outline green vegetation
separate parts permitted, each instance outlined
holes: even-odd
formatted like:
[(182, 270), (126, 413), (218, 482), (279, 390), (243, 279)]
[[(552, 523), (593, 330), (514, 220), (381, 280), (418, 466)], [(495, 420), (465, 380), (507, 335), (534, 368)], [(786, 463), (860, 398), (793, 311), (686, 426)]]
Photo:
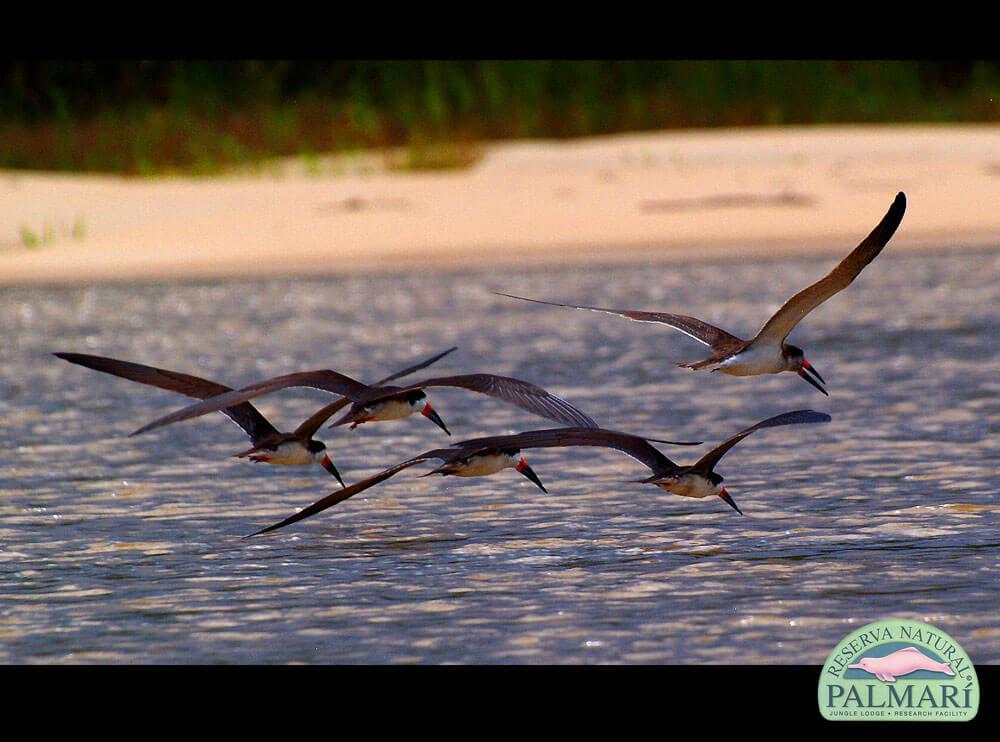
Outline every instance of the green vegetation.
[(43, 220), (41, 234), (36, 231), (26, 224), (20, 224), (19, 229), (21, 243), (27, 248), (37, 248), (52, 243), (59, 237), (70, 237), (75, 240), (83, 240), (86, 235), (86, 224), (84, 218), (78, 215), (70, 226), (62, 222), (56, 223), (49, 219)]
[(41, 241), (38, 235), (26, 225), (21, 225), (19, 230), (22, 243), (25, 247), (36, 248), (39, 246)]
[(529, 137), (563, 137), (666, 128), (851, 122), (965, 122), (1000, 121), (1000, 62), (935, 61), (585, 61), (377, 61), (335, 62), (261, 61), (143, 61), (128, 62), (0, 61), (0, 167), (115, 172), (145, 175), (176, 172), (212, 174), (232, 165), (253, 165), (274, 156), (297, 156), (314, 173), (318, 154), (374, 147), (404, 147), (407, 154), (393, 163), (402, 168), (457, 167), (474, 160), (481, 140)]

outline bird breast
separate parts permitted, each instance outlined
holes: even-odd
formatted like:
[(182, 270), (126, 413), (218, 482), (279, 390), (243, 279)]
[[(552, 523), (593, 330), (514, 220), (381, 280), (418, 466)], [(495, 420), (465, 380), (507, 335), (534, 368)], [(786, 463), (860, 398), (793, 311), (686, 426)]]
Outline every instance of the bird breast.
[(517, 460), (502, 453), (473, 456), (467, 461), (455, 467), (451, 473), (456, 476), (469, 477), (489, 475), (517, 465)]
[(280, 444), (276, 450), (264, 452), (260, 459), (274, 465), (297, 466), (312, 464), (314, 460), (313, 455), (301, 444), (294, 441)]
[(375, 403), (366, 413), (366, 420), (375, 421), (399, 419), (414, 414), (417, 410), (415, 406), (405, 400), (392, 399), (388, 399)]
[(720, 488), (705, 478), (694, 474), (685, 474), (681, 476), (656, 482), (657, 486), (673, 494), (681, 496), (701, 499), (713, 495), (718, 495)]
[(786, 369), (786, 363), (779, 347), (765, 346), (752, 346), (720, 363), (717, 370), (730, 375), (739, 376), (747, 376), (778, 373)]

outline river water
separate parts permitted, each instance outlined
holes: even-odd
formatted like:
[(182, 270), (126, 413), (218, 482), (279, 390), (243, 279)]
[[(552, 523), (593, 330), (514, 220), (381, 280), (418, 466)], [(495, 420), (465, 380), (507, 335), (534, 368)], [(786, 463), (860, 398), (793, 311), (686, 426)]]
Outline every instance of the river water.
[[(740, 379), (673, 366), (703, 357), (703, 347), (675, 330), (599, 314), (523, 303), (490, 294), (492, 289), (559, 301), (690, 313), (747, 337), (790, 295), (828, 271), (837, 258), (450, 273), (201, 284), (4, 289), (0, 298), (4, 350), (0, 359), (0, 661), (10, 663), (820, 663), (846, 633), (873, 620), (905, 616), (931, 622), (957, 639), (977, 663), (1000, 662), (1000, 280), (1000, 251), (894, 255), (890, 247), (851, 287), (811, 314), (790, 336), (825, 377), (832, 395), (827, 399), (792, 374)], [(718, 468), (744, 517), (717, 500), (687, 500), (629, 480), (647, 474), (641, 465), (615, 451), (584, 448), (528, 452), (528, 459), (551, 493), (546, 495), (512, 470), (481, 479), (418, 478), (418, 466), (318, 516), (264, 537), (241, 539), (338, 488), (324, 470), (270, 467), (230, 458), (248, 444), (240, 430), (216, 414), (127, 439), (133, 429), (187, 402), (186, 398), (73, 366), (49, 355), (54, 351), (88, 351), (193, 373), (235, 386), (295, 370), (329, 367), (367, 381), (452, 345), (460, 350), (418, 376), (484, 371), (525, 378), (563, 396), (609, 428), (657, 437), (705, 440), (703, 448), (663, 448), (681, 464), (765, 416), (807, 407), (831, 413), (834, 422), (760, 431), (733, 449)], [(444, 432), (419, 417), (321, 433), (348, 482), (448, 441)], [(550, 422), (461, 390), (436, 390), (429, 397), (458, 439), (555, 426)], [(330, 397), (314, 390), (288, 390), (256, 401), (278, 428), (291, 429)]]

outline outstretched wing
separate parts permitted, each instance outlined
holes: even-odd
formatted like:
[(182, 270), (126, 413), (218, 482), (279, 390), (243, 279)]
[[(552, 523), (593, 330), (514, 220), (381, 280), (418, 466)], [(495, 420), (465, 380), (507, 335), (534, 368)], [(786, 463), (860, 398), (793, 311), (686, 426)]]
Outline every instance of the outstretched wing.
[(765, 324), (751, 342), (781, 343), (800, 321), (809, 313), (825, 301), (851, 284), (864, 268), (876, 258), (894, 234), (902, 220), (906, 207), (906, 196), (900, 192), (881, 221), (863, 241), (824, 278), (799, 292), (785, 303)]
[(537, 415), (571, 426), (590, 428), (598, 428), (597, 422), (563, 399), (533, 384), (518, 379), (488, 374), (471, 374), (430, 379), (411, 386), (390, 390), (372, 390), (364, 401), (368, 403), (389, 396), (403, 392), (437, 386), (462, 388), (490, 396), (501, 400)]
[(133, 432), (129, 436), (135, 436), (166, 425), (200, 416), (264, 395), (289, 387), (309, 387), (331, 392), (355, 400), (363, 396), (370, 387), (333, 370), (317, 370), (284, 375), (260, 382), (234, 391), (230, 391), (168, 414)]
[(443, 352), (422, 361), (416, 364), (377, 381), (371, 386), (380, 386), (399, 378), (409, 375), (425, 368), (435, 363), (445, 356), (458, 349), (456, 345)]
[(691, 467), (692, 471), (703, 474), (711, 472), (723, 456), (735, 445), (749, 435), (760, 429), (795, 424), (830, 422), (832, 418), (828, 414), (816, 412), (812, 410), (798, 410), (800, 411), (787, 412), (765, 420), (737, 434), (718, 446), (703, 457)]
[(528, 431), (510, 435), (473, 439), (456, 444), (455, 448), (461, 449), (463, 457), (472, 455), (481, 450), (503, 448), (519, 449), (579, 446), (604, 447), (618, 450), (638, 461), (656, 473), (662, 473), (676, 468), (675, 464), (643, 438), (625, 433), (597, 428), (558, 428), (553, 429)]
[[(316, 432), (331, 416), (352, 402), (348, 397), (343, 397), (320, 409), (306, 420), (295, 430), (295, 434), (311, 438)], [(456, 346), (404, 369), (396, 372), (376, 382), (374, 386), (379, 386), (399, 378), (409, 375), (429, 366), (457, 349)]]
[[(173, 371), (106, 357), (75, 353), (54, 353), (54, 355), (69, 362), (122, 378), (203, 400), (230, 392), (231, 388), (202, 378)], [(217, 408), (248, 434), (254, 443), (278, 432), (260, 412), (249, 403), (243, 403)]]
[(499, 295), (531, 302), (556, 306), (589, 310), (621, 316), (634, 321), (665, 324), (674, 328), (717, 351), (731, 352), (732, 348), (744, 344), (743, 340), (719, 328), (693, 317), (665, 313), (612, 309), (590, 306), (565, 304), (532, 299), (499, 292), (493, 292)]
[(366, 479), (357, 482), (341, 490), (332, 493), (284, 520), (248, 535), (250, 537), (276, 530), (309, 517), (341, 502), (391, 477), (402, 470), (419, 463), (432, 459), (443, 459), (453, 454), (453, 449), (440, 449), (423, 454), (400, 463)]

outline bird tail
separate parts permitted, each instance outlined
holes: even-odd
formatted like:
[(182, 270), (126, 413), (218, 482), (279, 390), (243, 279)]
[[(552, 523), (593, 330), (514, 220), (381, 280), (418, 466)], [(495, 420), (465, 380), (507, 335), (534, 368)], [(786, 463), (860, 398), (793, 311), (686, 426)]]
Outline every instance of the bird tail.
[(714, 366), (713, 370), (719, 366), (718, 361), (713, 357), (694, 362), (677, 364), (678, 367), (698, 370)]

